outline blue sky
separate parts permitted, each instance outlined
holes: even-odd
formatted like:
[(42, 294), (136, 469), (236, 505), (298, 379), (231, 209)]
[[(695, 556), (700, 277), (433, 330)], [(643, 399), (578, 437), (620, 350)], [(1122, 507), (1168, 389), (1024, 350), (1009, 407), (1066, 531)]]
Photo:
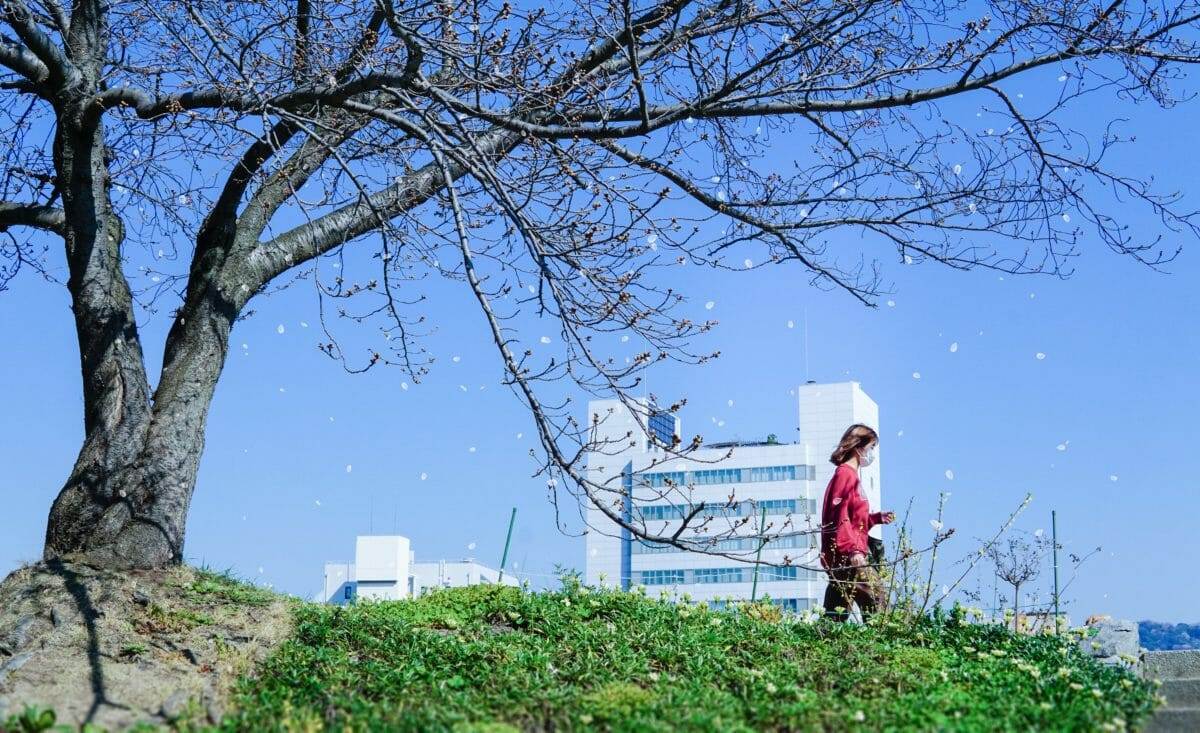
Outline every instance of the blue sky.
[[(952, 272), (934, 265), (884, 264), (895, 293), (872, 311), (843, 294), (814, 290), (797, 268), (773, 267), (741, 273), (718, 273), (691, 267), (672, 271), (697, 314), (721, 320), (705, 344), (723, 355), (708, 367), (665, 367), (651, 373), (650, 390), (687, 395), (683, 433), (713, 440), (795, 434), (795, 403), (788, 391), (807, 377), (820, 381), (858, 380), (881, 407), (884, 507), (902, 511), (912, 499), (916, 526), (926, 533), (940, 491), (950, 491), (946, 524), (958, 530), (943, 552), (951, 560), (969, 554), (1030, 491), (1036, 496), (1018, 527), (1048, 530), (1051, 509), (1058, 510), (1060, 538), (1073, 553), (1102, 546), (1071, 589), (1076, 617), (1100, 611), (1124, 617), (1197, 622), (1200, 586), (1178, 582), (1182, 566), (1200, 550), (1194, 530), (1200, 499), (1192, 457), (1198, 437), (1200, 337), (1194, 319), (1200, 312), (1200, 258), (1196, 241), (1184, 238), (1185, 252), (1164, 274), (1152, 272), (1086, 238), (1071, 280)], [(584, 557), (579, 515), (564, 511), (561, 532), (529, 455), (532, 422), (516, 399), (500, 386), (501, 366), (465, 285), (440, 288), (433, 335), (425, 342), (438, 361), (425, 383), (402, 390), (403, 374), (384, 370), (352, 377), (317, 351), (316, 302), (302, 286), (254, 302), (255, 316), (236, 324), (230, 357), (211, 412), (207, 445), (191, 515), (186, 557), (307, 597), (320, 588), (323, 561), (351, 558), (355, 534), (396, 530), (410, 537), (419, 559), (470, 556), (498, 564), (511, 506), (519, 509), (510, 559), (537, 584), (549, 582), (556, 564), (582, 569)], [(46, 512), (78, 449), (82, 427), (78, 364), (67, 295), (61, 287), (24, 277), (0, 297), (0, 325), (8, 356), (0, 364), (4, 396), (0, 437), (0, 574), (39, 556)], [(1180, 189), (1199, 208), (1195, 183), (1200, 154), (1181, 131), (1200, 128), (1200, 107), (1192, 101), (1172, 111), (1121, 109), (1137, 139), (1118, 158), (1130, 173), (1154, 175), (1162, 189)], [(161, 314), (142, 325), (155, 365), (167, 323)], [(1140, 211), (1127, 219), (1137, 231), (1158, 231)], [(807, 374), (803, 324), (808, 319)]]

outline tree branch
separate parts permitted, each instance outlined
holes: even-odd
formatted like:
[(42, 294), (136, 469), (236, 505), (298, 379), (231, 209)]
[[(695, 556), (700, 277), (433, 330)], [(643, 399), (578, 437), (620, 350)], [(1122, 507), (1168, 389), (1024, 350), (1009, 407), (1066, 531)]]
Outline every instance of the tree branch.
[(60, 234), (64, 234), (65, 220), (65, 215), (62, 209), (49, 206), (32, 204), (22, 204), (6, 201), (0, 201), (0, 232), (14, 226), (24, 226)]
[(60, 88), (76, 74), (74, 68), (60, 47), (45, 33), (38, 27), (25, 3), (20, 0), (0, 0), (0, 17), (4, 18), (29, 50), (39, 59), (46, 69), (48, 81), (54, 86)]

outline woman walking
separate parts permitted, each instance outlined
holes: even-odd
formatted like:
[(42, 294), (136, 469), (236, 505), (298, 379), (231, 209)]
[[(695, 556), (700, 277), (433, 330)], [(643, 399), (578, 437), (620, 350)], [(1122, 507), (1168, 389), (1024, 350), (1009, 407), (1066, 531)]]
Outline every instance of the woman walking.
[(868, 466), (874, 461), (878, 440), (877, 432), (866, 425), (856, 424), (848, 428), (830, 459), (837, 467), (824, 495), (821, 524), (821, 561), (830, 579), (824, 597), (826, 617), (838, 621), (846, 621), (852, 605), (856, 602), (864, 622), (885, 603), (885, 592), (877, 570), (868, 563), (869, 546), (868, 531), (877, 524), (887, 524), (895, 520), (892, 512), (871, 512), (868, 500), (860, 485), (859, 468)]

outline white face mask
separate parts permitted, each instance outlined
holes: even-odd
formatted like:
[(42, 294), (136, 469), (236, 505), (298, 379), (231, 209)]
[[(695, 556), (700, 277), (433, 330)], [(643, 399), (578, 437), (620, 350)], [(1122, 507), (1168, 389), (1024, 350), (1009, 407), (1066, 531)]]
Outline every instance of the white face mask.
[(864, 468), (873, 464), (876, 458), (876, 446), (874, 444), (864, 452), (860, 454), (859, 461), (859, 466)]

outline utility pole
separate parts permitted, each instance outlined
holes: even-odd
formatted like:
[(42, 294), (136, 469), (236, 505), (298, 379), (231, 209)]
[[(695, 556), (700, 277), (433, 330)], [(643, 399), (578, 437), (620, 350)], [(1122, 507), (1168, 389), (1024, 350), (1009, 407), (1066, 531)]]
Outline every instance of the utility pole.
[(760, 524), (760, 543), (756, 555), (752, 587), (752, 591), (751, 602), (753, 603), (756, 599), (756, 594), (762, 547), (766, 544), (765, 540), (762, 540), (762, 536), (765, 530), (766, 509), (765, 505), (762, 509)]
[(1055, 633), (1059, 634), (1059, 621), (1060, 617), (1059, 604), (1060, 600), (1059, 595), (1059, 575), (1058, 546), (1056, 524), (1056, 510), (1052, 510), (1052, 532), (1053, 554), (1053, 576), (1054, 588), (1053, 592), (1054, 610), (1054, 625)]
[(515, 518), (517, 511), (516, 507), (513, 507), (510, 518), (506, 539), (499, 571), (498, 582), (502, 582), (510, 545)]

